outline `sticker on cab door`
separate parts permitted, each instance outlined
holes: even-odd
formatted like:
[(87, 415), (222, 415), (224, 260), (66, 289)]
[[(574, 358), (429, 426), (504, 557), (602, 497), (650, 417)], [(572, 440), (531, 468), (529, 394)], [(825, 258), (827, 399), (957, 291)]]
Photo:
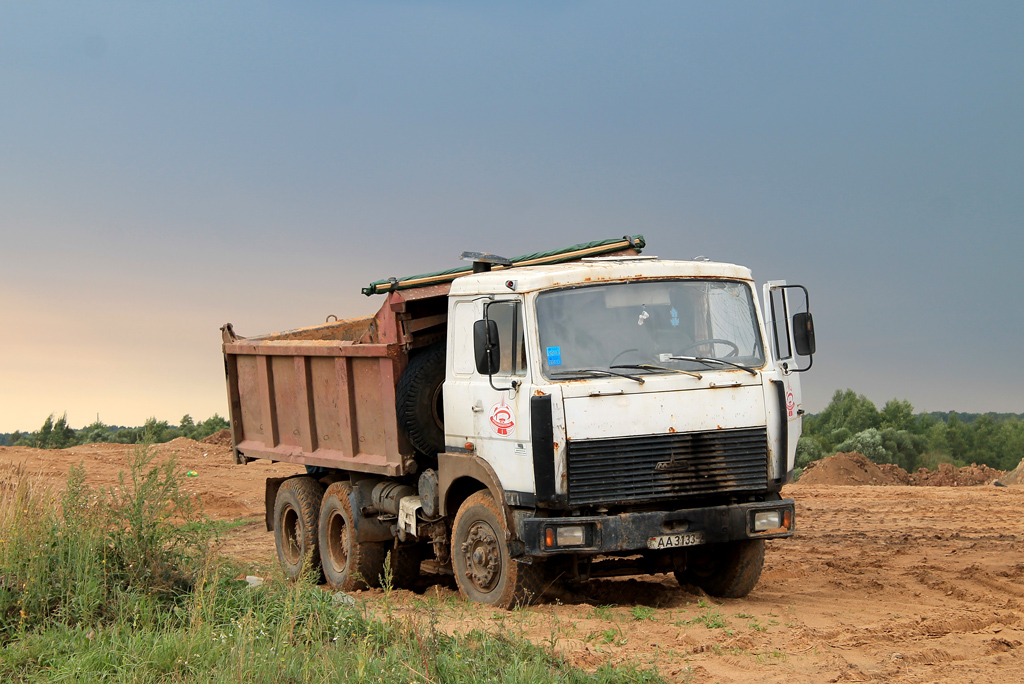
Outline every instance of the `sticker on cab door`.
[(795, 405), (795, 396), (793, 391), (791, 387), (787, 383), (786, 400), (786, 405), (787, 409), (788, 417), (792, 418), (794, 414)]
[(503, 400), (491, 407), (489, 417), (491, 428), (498, 436), (505, 436), (511, 434), (515, 426), (515, 417), (511, 408)]

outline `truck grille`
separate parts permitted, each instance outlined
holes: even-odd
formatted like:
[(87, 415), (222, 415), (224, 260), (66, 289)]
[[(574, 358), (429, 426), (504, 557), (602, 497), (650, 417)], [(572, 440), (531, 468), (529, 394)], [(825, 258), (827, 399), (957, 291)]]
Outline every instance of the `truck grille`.
[(618, 503), (667, 499), (721, 492), (766, 490), (767, 481), (767, 441), (766, 428), (753, 428), (573, 441), (568, 442), (568, 500), (570, 504)]

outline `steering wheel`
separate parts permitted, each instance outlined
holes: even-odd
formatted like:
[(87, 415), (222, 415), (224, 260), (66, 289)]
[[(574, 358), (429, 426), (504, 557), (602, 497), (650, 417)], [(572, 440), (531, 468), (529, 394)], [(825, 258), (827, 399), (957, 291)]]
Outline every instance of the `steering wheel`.
[(635, 348), (631, 348), (622, 351), (615, 355), (609, 363), (609, 366), (613, 365), (619, 358), (629, 353), (639, 353), (639, 350)]
[(698, 341), (686, 346), (680, 353), (680, 355), (686, 355), (686, 352), (704, 345), (711, 344), (723, 344), (731, 347), (730, 351), (726, 354), (724, 358), (738, 356), (739, 352), (739, 346), (730, 340), (718, 338), (710, 338), (708, 339)]

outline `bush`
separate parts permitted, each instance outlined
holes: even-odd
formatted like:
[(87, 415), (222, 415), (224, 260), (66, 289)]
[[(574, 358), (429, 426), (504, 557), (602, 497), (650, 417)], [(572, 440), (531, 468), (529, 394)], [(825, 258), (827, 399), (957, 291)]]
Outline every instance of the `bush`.
[(929, 470), (937, 470), (940, 464), (947, 463), (959, 467), (964, 467), (967, 465), (964, 461), (952, 458), (950, 455), (930, 451), (923, 454), (917, 459), (917, 468), (925, 468)]
[(905, 430), (898, 430), (887, 428), (880, 430), (872, 428), (858, 433), (836, 446), (836, 452), (859, 452), (875, 463), (888, 463), (895, 464), (908, 471), (917, 469), (918, 455), (923, 449), (926, 442), (924, 437), (912, 434)]
[(797, 443), (796, 454), (796, 466), (800, 468), (806, 467), (810, 463), (825, 457), (825, 453), (816, 441), (812, 438), (802, 436)]
[(887, 463), (891, 462), (883, 445), (881, 436), (878, 430), (874, 428), (870, 428), (854, 435), (836, 446), (836, 452), (859, 452), (875, 463)]

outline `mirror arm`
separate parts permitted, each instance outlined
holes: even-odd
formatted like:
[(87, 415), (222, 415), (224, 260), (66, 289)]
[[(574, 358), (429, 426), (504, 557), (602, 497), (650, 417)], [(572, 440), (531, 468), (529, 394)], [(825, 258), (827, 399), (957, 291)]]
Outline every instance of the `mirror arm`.
[(808, 370), (812, 367), (813, 363), (813, 354), (807, 356), (809, 362), (807, 366), (802, 368), (793, 368), (790, 372), (804, 372)]

